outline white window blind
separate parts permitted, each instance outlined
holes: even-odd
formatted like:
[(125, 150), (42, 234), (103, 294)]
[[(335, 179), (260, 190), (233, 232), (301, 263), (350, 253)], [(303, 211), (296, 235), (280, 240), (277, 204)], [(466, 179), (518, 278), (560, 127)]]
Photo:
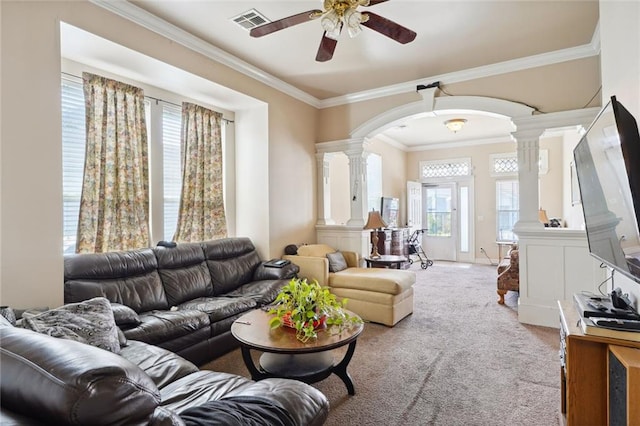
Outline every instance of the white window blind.
[(176, 230), (182, 182), (180, 138), (181, 132), (181, 109), (178, 107), (164, 104), (162, 113), (163, 165), (163, 186), (164, 208), (164, 240), (172, 240)]
[(75, 252), (77, 230), (84, 165), (86, 132), (85, 127), (85, 109), (82, 83), (63, 79), (61, 92), (62, 100), (62, 119), (63, 175), (63, 249), (65, 253)]

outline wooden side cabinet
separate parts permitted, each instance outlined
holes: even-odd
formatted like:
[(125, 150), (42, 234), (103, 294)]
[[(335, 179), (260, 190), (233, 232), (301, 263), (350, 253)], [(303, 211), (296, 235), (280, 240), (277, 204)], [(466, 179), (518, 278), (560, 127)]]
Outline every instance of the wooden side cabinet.
[(610, 426), (631, 426), (640, 424), (640, 349), (613, 345), (609, 345), (608, 358), (608, 418)]
[(579, 316), (575, 308), (571, 302), (558, 302), (560, 313), (560, 372), (561, 394), (561, 407), (566, 426), (599, 426), (608, 425), (608, 365), (609, 345), (640, 349), (640, 343), (631, 341), (589, 335), (585, 335), (578, 324)]

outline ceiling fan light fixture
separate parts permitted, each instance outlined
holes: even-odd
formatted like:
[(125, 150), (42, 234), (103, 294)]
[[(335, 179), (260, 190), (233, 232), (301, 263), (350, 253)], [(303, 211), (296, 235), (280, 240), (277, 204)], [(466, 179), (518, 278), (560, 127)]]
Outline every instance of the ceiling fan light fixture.
[(338, 15), (334, 10), (331, 10), (325, 13), (321, 19), (321, 25), (326, 32), (326, 36), (332, 39), (337, 40), (342, 28), (342, 23), (341, 19)]
[(348, 9), (345, 13), (343, 19), (347, 27), (349, 36), (353, 38), (362, 32), (361, 23), (363, 20), (363, 15), (355, 9)]
[(455, 119), (451, 119), (444, 122), (445, 126), (451, 131), (455, 133), (461, 130), (464, 126), (467, 121), (466, 119), (458, 118), (453, 118)]

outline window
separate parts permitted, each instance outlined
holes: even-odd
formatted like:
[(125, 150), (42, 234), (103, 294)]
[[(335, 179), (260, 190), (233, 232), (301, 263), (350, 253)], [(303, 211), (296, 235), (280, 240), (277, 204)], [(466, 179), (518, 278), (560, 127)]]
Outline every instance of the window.
[(420, 175), (422, 179), (443, 178), (471, 176), (471, 161), (468, 157), (462, 159), (441, 160), (435, 161), (426, 161), (420, 162)]
[[(162, 201), (159, 205), (164, 209), (159, 218), (150, 211), (150, 218), (163, 221), (158, 231), (164, 235), (152, 235), (152, 241), (172, 239), (176, 230), (181, 188), (181, 157), (180, 145), (181, 123), (181, 107), (162, 102), (161, 113), (153, 113), (157, 104), (154, 100), (145, 104), (151, 163), (150, 168), (151, 173), (162, 177)], [(61, 83), (63, 166), (63, 250), (67, 253), (75, 252), (76, 237), (84, 166), (86, 132), (85, 127), (85, 109), (82, 79), (64, 76)], [(161, 167), (154, 167), (153, 159), (160, 157), (153, 155), (154, 146), (162, 150), (161, 161), (156, 161)], [(163, 130), (160, 135), (154, 134), (153, 130), (159, 127)], [(161, 143), (151, 143), (155, 139)], [(225, 136), (223, 127), (223, 141)], [(158, 120), (162, 122), (153, 123)]]
[(63, 165), (63, 252), (68, 253), (75, 252), (76, 235), (82, 185), (85, 151), (85, 107), (82, 83), (62, 79), (62, 123)]
[[(510, 152), (508, 153), (492, 154), (490, 157), (491, 176), (498, 177), (517, 176), (519, 168), (517, 154), (516, 152)], [(548, 149), (539, 149), (538, 174), (544, 174), (548, 173)]]
[(164, 240), (171, 240), (176, 230), (180, 200), (181, 188), (181, 149), (180, 145), (181, 125), (181, 112), (180, 108), (164, 104), (162, 112), (163, 170), (164, 224)]
[(517, 180), (498, 180), (496, 183), (496, 209), (497, 231), (497, 241), (513, 241), (518, 240), (513, 232), (513, 228), (519, 217), (519, 184)]

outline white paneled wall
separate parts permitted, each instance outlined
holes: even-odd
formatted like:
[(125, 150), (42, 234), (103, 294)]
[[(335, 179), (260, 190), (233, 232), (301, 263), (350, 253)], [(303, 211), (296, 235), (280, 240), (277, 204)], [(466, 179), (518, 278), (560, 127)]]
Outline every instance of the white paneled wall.
[[(546, 228), (538, 231), (520, 232), (519, 237), (520, 263), (520, 288), (518, 314), (519, 322), (550, 327), (558, 327), (559, 312), (557, 306), (557, 300), (565, 300), (571, 302), (574, 293), (582, 291), (597, 293), (598, 287), (606, 278), (605, 270), (600, 267), (600, 263), (589, 255), (585, 231), (562, 228)], [(607, 287), (603, 286), (602, 290), (606, 293)]]

